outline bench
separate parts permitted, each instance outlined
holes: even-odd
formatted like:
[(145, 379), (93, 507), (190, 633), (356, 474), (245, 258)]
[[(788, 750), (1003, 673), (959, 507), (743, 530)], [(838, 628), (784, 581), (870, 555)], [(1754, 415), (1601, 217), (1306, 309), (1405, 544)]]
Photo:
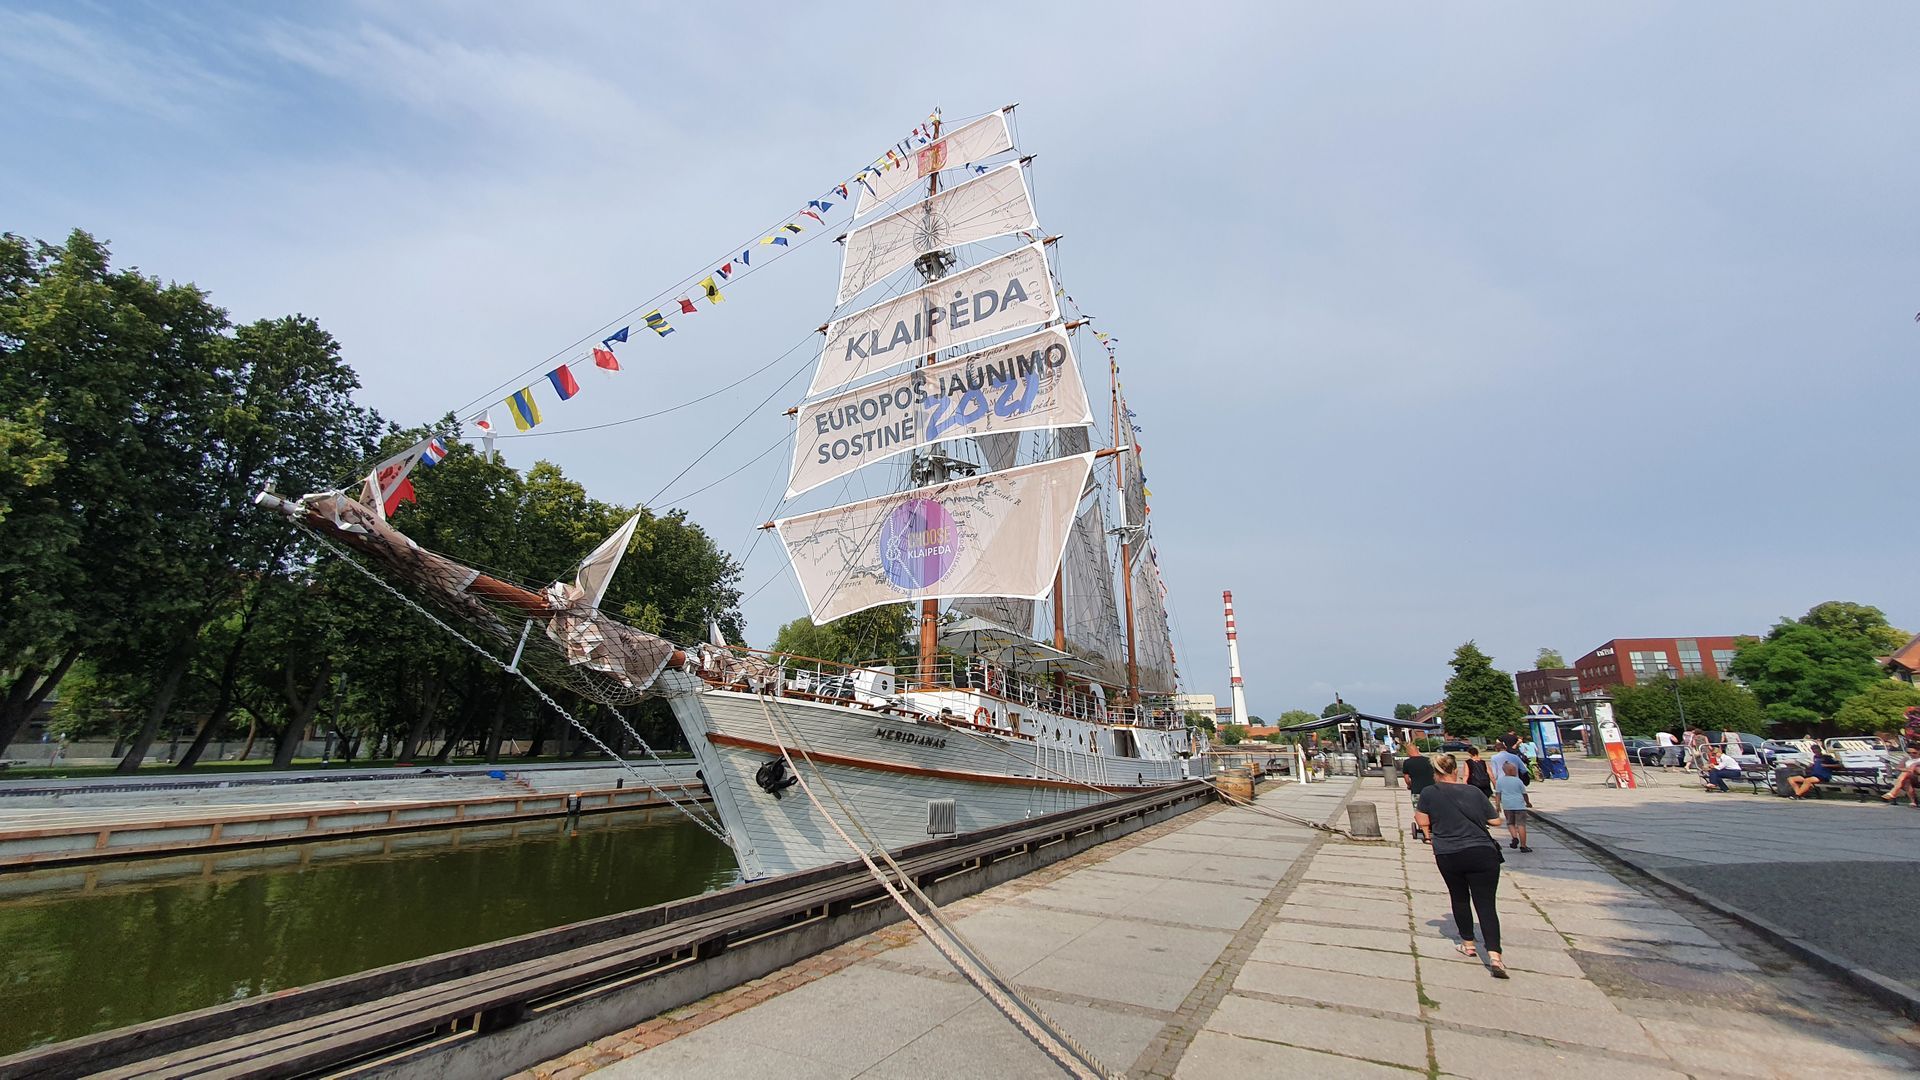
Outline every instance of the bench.
[(1773, 786), (1773, 768), (1757, 756), (1738, 756), (1733, 759), (1738, 763), (1742, 774), (1741, 780), (1750, 784), (1754, 794), (1771, 793)]
[(1881, 756), (1870, 751), (1842, 751), (1838, 754), (1839, 766), (1830, 768), (1833, 777), (1829, 782), (1837, 788), (1848, 788), (1853, 790), (1862, 802), (1870, 794), (1883, 795), (1893, 786), (1886, 763)]

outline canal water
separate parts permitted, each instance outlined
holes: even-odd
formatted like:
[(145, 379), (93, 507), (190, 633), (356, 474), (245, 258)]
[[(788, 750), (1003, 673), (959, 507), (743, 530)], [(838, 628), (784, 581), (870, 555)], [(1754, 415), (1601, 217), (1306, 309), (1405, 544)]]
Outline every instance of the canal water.
[(354, 841), (337, 841), (225, 854), (0, 876), (0, 1056), (35, 1046), (709, 891), (738, 880), (730, 850), (673, 810), (584, 817), (575, 836), (558, 821), (486, 826)]

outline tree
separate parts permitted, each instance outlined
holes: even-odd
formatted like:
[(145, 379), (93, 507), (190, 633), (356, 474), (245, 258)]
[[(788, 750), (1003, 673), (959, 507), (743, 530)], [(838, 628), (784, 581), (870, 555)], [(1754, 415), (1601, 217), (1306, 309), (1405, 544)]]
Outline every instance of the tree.
[(1393, 717), (1398, 720), (1410, 720), (1418, 713), (1418, 706), (1410, 703), (1401, 703), (1394, 706)]
[(1920, 687), (1893, 679), (1881, 679), (1869, 685), (1841, 704), (1832, 717), (1833, 724), (1844, 734), (1867, 734), (1899, 731), (1904, 727), (1906, 710), (1920, 706)]
[(852, 665), (900, 655), (909, 651), (909, 636), (913, 626), (911, 605), (895, 603), (851, 614), (823, 625), (815, 625), (809, 618), (799, 618), (781, 627), (772, 646), (772, 651), (789, 655), (796, 667), (819, 667), (811, 661), (825, 661), (836, 664)]
[(1491, 659), (1470, 640), (1460, 646), (1449, 663), (1454, 673), (1446, 685), (1446, 727), (1449, 734), (1464, 737), (1488, 738), (1516, 727), (1524, 716), (1511, 676), (1493, 668)]
[(1538, 650), (1535, 662), (1535, 669), (1563, 669), (1568, 666), (1561, 653), (1557, 650), (1547, 647), (1543, 647)]
[(1336, 695), (1336, 700), (1326, 705), (1320, 712), (1320, 717), (1324, 718), (1328, 717), (1351, 714), (1355, 711), (1353, 707), (1343, 702)]
[(1245, 740), (1247, 733), (1247, 727), (1232, 723), (1228, 723), (1220, 726), (1218, 733), (1221, 740), (1225, 745), (1232, 746), (1238, 745)]
[(1874, 662), (1889, 634), (1874, 627), (1875, 609), (1833, 602), (1812, 608), (1806, 621), (1784, 618), (1771, 629), (1765, 639), (1740, 638), (1729, 672), (1744, 683), (1762, 703), (1767, 721), (1779, 727), (1802, 728), (1829, 720), (1845, 701), (1885, 677)]
[(1189, 711), (1184, 714), (1189, 726), (1210, 733), (1216, 732), (1216, 723), (1213, 717), (1197, 711)]
[(1839, 601), (1828, 601), (1814, 606), (1799, 621), (1804, 624), (1826, 631), (1844, 640), (1865, 642), (1876, 655), (1896, 650), (1910, 638), (1907, 632), (1892, 627), (1884, 613), (1875, 606)]
[(1765, 718), (1760, 702), (1746, 688), (1702, 674), (1675, 680), (1657, 679), (1635, 686), (1617, 686), (1611, 692), (1615, 715), (1623, 734), (1645, 736), (1680, 727), (1682, 707), (1686, 725), (1711, 732), (1757, 730)]
[(1299, 709), (1289, 709), (1282, 713), (1277, 722), (1278, 727), (1292, 727), (1305, 723), (1310, 723), (1321, 718), (1310, 711)]

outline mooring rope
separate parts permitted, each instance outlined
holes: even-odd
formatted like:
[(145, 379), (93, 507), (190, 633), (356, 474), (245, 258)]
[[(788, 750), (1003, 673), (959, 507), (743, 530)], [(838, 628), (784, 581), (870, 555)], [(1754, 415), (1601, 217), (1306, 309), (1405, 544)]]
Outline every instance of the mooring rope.
[[(1028, 1000), (939, 914), (939, 909), (885, 849), (833, 789), (831, 781), (802, 748), (801, 753), (816, 770), (816, 776), (853, 823), (875, 845), (872, 854), (852, 838), (820, 800), (794, 761), (782, 736), (765, 692), (756, 695), (775, 743), (805, 795), (842, 841), (861, 859), (866, 868), (942, 957), (1039, 1049), (1076, 1080), (1122, 1080)], [(893, 872), (892, 878), (873, 861), (875, 852)], [(910, 891), (927, 908), (923, 913), (906, 894)]]

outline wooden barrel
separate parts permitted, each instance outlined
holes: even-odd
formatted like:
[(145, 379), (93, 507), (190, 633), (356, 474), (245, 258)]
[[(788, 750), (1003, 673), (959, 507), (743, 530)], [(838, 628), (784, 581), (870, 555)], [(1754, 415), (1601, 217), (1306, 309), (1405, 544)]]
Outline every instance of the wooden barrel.
[(1255, 797), (1255, 784), (1248, 768), (1241, 767), (1227, 770), (1216, 777), (1216, 783), (1220, 791), (1231, 800), (1252, 801)]

